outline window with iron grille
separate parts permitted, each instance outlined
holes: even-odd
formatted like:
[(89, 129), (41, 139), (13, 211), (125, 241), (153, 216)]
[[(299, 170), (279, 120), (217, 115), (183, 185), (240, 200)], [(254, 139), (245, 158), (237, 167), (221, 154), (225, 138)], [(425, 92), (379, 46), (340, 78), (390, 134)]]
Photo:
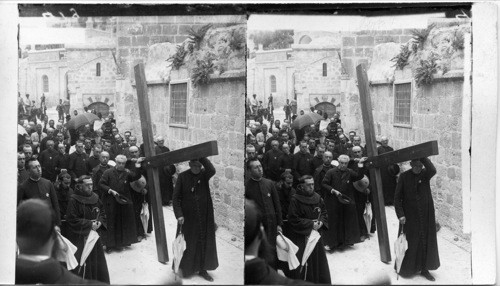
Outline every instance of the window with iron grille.
[(401, 83), (397, 84), (394, 84), (394, 96), (395, 100), (394, 109), (394, 124), (411, 125), (411, 93), (412, 87), (411, 83)]
[(274, 93), (275, 93), (277, 88), (276, 87), (276, 77), (273, 75), (271, 75), (270, 78), (270, 84), (271, 92)]
[(327, 63), (323, 63), (323, 75), (322, 73), (323, 77), (325, 77), (327, 76)]
[(49, 92), (49, 82), (48, 77), (47, 75), (43, 75), (42, 78), (43, 88), (43, 92)]
[(187, 102), (188, 88), (187, 83), (177, 83), (175, 84), (170, 84), (170, 114), (170, 124), (174, 124), (187, 125)]

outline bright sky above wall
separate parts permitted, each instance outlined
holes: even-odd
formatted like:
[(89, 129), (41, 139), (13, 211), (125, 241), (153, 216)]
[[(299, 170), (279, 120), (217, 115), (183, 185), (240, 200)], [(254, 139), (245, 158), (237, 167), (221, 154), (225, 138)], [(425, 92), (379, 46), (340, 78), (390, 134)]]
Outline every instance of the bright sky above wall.
[(313, 16), (291, 15), (250, 15), (248, 22), (248, 30), (271, 30), (284, 29), (305, 30), (310, 31), (314, 30), (323, 31), (346, 31), (369, 30), (407, 29), (427, 28), (428, 18), (445, 18), (444, 13), (435, 13), (433, 14), (425, 14), (398, 16), (364, 17), (362, 16)]

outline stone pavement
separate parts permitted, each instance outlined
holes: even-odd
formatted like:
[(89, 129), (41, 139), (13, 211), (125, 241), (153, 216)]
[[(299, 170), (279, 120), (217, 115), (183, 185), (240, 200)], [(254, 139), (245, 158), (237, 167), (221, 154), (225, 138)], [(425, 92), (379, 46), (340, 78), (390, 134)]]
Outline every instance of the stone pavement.
[[(111, 284), (130, 285), (134, 285), (171, 284), (176, 282), (172, 267), (172, 244), (175, 238), (175, 233), (177, 224), (172, 207), (163, 207), (167, 240), (169, 255), (169, 262), (166, 264), (159, 263), (157, 259), (156, 246), (154, 232), (149, 235), (147, 239), (133, 245), (119, 252), (113, 252), (106, 254), (106, 258), (110, 275)], [(224, 228), (219, 227), (216, 233), (216, 237), (219, 266), (215, 271), (209, 271), (210, 275), (214, 278), (213, 284), (229, 284), (234, 285), (243, 284), (243, 268), (244, 264), (243, 247), (243, 241), (235, 237)], [(193, 285), (204, 285), (211, 284), (199, 276), (195, 275), (187, 279), (183, 279), (182, 284)]]
[[(398, 280), (394, 267), (395, 256), (394, 255), (394, 242), (397, 238), (398, 222), (395, 212), (394, 207), (390, 206), (386, 208), (386, 213), (392, 260), (388, 265), (380, 261), (377, 233), (373, 234), (370, 239), (342, 251), (337, 251), (327, 255), (332, 280), (332, 284), (372, 284), (376, 281), (385, 280), (390, 280), (392, 284), (410, 285), (419, 284), (429, 284), (431, 282), (419, 275), (407, 279), (400, 277)], [(470, 245), (462, 241), (454, 241), (454, 235), (449, 229), (442, 227), (438, 233), (438, 246), (441, 264), (440, 268), (434, 271), (430, 271), (437, 280), (432, 283), (437, 285), (450, 284), (454, 285), (459, 284), (471, 284), (471, 258)]]

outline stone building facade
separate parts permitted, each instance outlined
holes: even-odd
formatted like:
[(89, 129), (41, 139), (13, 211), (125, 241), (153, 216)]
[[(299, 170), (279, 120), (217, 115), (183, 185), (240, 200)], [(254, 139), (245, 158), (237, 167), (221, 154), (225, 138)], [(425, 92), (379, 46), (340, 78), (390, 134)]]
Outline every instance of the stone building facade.
[[(367, 72), (370, 83), (375, 134), (388, 136), (390, 145), (397, 149), (433, 140), (438, 140), (440, 154), (431, 158), (437, 169), (437, 174), (431, 181), (436, 210), (437, 219), (440, 224), (449, 228), (457, 235), (468, 239), (470, 227), (470, 184), (465, 171), (470, 165), (469, 149), (470, 135), (470, 69), (466, 69), (470, 61), (470, 23), (462, 20), (431, 20), (429, 24), (434, 26), (422, 48), (409, 58), (409, 64), (402, 70), (395, 68), (392, 60), (400, 51), (400, 46), (406, 44), (412, 37), (412, 30), (408, 29), (354, 31), (350, 32), (295, 31), (291, 54), (287, 64), (292, 64), (294, 76), (294, 93), (297, 98), (298, 109), (308, 110), (312, 106), (326, 108), (340, 112), (343, 126), (346, 131), (354, 130), (364, 138), (364, 133), (357, 82), (356, 65), (363, 64)], [(421, 59), (426, 59), (431, 51), (441, 57), (440, 64), (447, 66), (438, 69), (431, 84), (417, 86), (413, 72)], [(464, 33), (464, 47), (461, 52), (449, 47), (457, 30)], [(399, 96), (397, 92), (407, 93), (405, 112), (400, 114)], [(260, 52), (256, 52), (254, 71), (250, 70), (249, 74), (259, 71), (257, 58)], [(326, 73), (327, 77), (323, 77), (323, 63), (327, 63)], [(249, 95), (253, 84), (250, 77), (249, 82)], [(402, 170), (409, 168), (408, 164), (401, 164)], [(405, 120), (401, 121), (401, 114)]]
[[(219, 154), (210, 158), (216, 169), (216, 174), (210, 183), (214, 201), (216, 224), (229, 228), (234, 235), (243, 238), (244, 207), (243, 170), (245, 72), (245, 56), (244, 49), (239, 52), (227, 52), (224, 60), (219, 59), (224, 65), (224, 71), (211, 74), (209, 84), (194, 85), (191, 80), (191, 69), (196, 63), (195, 55), (201, 55), (205, 50), (220, 55), (227, 45), (222, 39), (236, 30), (245, 34), (245, 18), (238, 16), (206, 16), (202, 17), (168, 16), (163, 17), (122, 17), (117, 19), (117, 58), (120, 74), (117, 80), (115, 98), (117, 124), (122, 131), (129, 130), (141, 140), (142, 137), (133, 69), (137, 63), (144, 63), (150, 101), (153, 134), (165, 136), (165, 145), (174, 150), (212, 140), (218, 140)], [(167, 60), (174, 53), (178, 44), (184, 44), (190, 28), (197, 29), (208, 23), (212, 24), (201, 44), (201, 48), (190, 57), (186, 57), (185, 62), (179, 69), (172, 69)], [(188, 169), (187, 164), (178, 164), (179, 172)]]

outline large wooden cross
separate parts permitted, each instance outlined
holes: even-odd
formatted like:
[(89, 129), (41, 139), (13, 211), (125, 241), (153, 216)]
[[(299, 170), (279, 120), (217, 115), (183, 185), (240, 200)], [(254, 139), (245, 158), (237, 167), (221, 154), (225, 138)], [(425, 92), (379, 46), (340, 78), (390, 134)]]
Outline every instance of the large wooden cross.
[(146, 158), (143, 162), (143, 167), (147, 168), (147, 179), (152, 212), (158, 259), (159, 262), (165, 263), (169, 260), (167, 243), (164, 222), (161, 195), (158, 168), (176, 163), (188, 161), (194, 159), (216, 155), (218, 155), (217, 141), (211, 141), (161, 154), (155, 156), (155, 147), (153, 137), (152, 125), (147, 88), (147, 84), (144, 69), (144, 65), (141, 63), (134, 67), (140, 117), (144, 146), (144, 151)]
[(368, 158), (366, 164), (370, 172), (370, 184), (372, 189), (375, 215), (381, 261), (387, 263), (391, 261), (391, 257), (383, 194), (383, 189), (380, 171), (380, 168), (393, 164), (438, 154), (438, 146), (437, 141), (432, 141), (378, 155), (372, 110), (368, 77), (364, 68), (361, 64), (356, 67), (361, 106)]

